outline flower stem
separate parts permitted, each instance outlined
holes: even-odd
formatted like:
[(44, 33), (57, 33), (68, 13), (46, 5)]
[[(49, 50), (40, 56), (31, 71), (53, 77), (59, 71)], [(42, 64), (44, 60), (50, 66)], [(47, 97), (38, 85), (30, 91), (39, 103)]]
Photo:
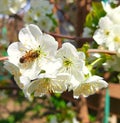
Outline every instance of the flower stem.
[(92, 67), (101, 60), (103, 59), (101, 58), (96, 59), (93, 63), (92, 61), (91, 65)]

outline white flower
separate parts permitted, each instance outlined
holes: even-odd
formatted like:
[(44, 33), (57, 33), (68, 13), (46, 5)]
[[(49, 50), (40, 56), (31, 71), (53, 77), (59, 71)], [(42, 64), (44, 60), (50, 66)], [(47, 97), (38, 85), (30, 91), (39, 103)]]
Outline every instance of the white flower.
[(11, 13), (9, 11), (8, 4), (8, 0), (0, 0), (0, 6), (1, 4), (0, 10), (0, 14), (6, 14)]
[(119, 66), (120, 61), (120, 57), (119, 57), (115, 55), (114, 55), (110, 57), (112, 58), (108, 60), (107, 59), (106, 63), (103, 64), (103, 65), (106, 71), (107, 70), (108, 71), (110, 69), (114, 71), (120, 72), (120, 64)]
[(56, 18), (57, 17), (53, 16), (53, 11), (52, 13), (53, 7), (52, 3), (51, 5), (50, 2), (47, 0), (42, 1), (40, 0), (31, 0), (31, 7), (29, 11), (25, 14), (25, 22), (28, 23), (34, 23), (38, 25), (42, 30), (47, 31), (51, 31), (55, 26), (52, 19), (56, 20)]
[(27, 3), (27, 0), (0, 0), (0, 6), (1, 4), (0, 10), (0, 14), (6, 14), (10, 15), (11, 14), (15, 14), (25, 7)]
[(66, 83), (66, 79), (67, 81), (69, 77), (69, 75), (64, 73), (63, 74), (51, 75), (45, 74), (41, 74), (38, 79), (37, 79), (33, 81), (25, 88), (24, 92), (27, 98), (28, 96), (28, 99), (30, 95), (34, 93), (34, 96), (40, 96), (40, 97), (44, 95), (46, 95), (52, 92), (55, 93), (61, 93), (67, 89), (67, 87), (65, 83)]
[(74, 2), (74, 0), (66, 0), (66, 3), (69, 4)]
[(101, 2), (104, 10), (105, 10), (106, 13), (110, 13), (114, 10), (111, 6), (111, 3), (118, 4), (118, 1), (116, 0), (108, 0), (110, 1), (102, 2), (104, 1)]
[(10, 12), (14, 14), (16, 14), (20, 9), (24, 8), (27, 3), (27, 1), (25, 0), (8, 0), (8, 4)]
[(43, 34), (39, 28), (35, 25), (31, 24), (24, 28), (19, 32), (19, 38), (20, 42), (17, 42), (13, 43), (9, 46), (7, 52), (8, 50), (9, 62), (10, 62), (14, 64), (19, 68), (21, 73), (25, 75), (23, 76), (28, 76), (30, 79), (31, 80), (35, 79), (38, 75), (42, 69), (42, 68), (45, 64), (46, 66), (48, 62), (54, 59), (54, 57), (56, 54), (58, 46), (58, 44), (53, 37), (47, 34)]
[(38, 25), (43, 31), (47, 31), (47, 32), (51, 30), (53, 26), (52, 20), (48, 17), (46, 16), (42, 16), (42, 17), (38, 19)]
[(114, 24), (120, 24), (120, 16), (119, 18), (120, 12), (120, 6), (119, 6), (115, 8), (114, 8), (107, 12), (107, 15)]
[(22, 89), (31, 81), (27, 78), (29, 77), (22, 76), (22, 75), (18, 67), (11, 63), (7, 61), (5, 62), (4, 63), (4, 68), (8, 70), (14, 77), (14, 79), (19, 87), (20, 88)]
[(114, 51), (118, 51), (120, 48), (120, 25), (114, 25), (112, 29), (113, 33), (113, 36), (112, 36), (110, 41), (109, 41), (107, 45), (108, 45), (108, 49)]
[[(45, 12), (46, 14), (49, 14), (52, 13), (53, 5), (52, 4), (50, 4), (50, 2), (48, 0), (42, 0), (41, 2), (40, 0), (31, 0), (31, 6), (35, 10), (35, 13), (36, 11), (42, 11), (42, 12)], [(38, 8), (36, 9), (36, 8)], [(37, 9), (39, 9), (37, 10)]]
[(81, 94), (82, 95), (86, 97), (90, 95), (95, 93), (102, 88), (106, 88), (108, 85), (103, 79), (102, 77), (96, 76), (92, 76), (82, 82), (79, 86), (74, 89), (73, 88), (73, 92), (74, 98), (78, 98)]
[[(120, 24), (120, 16), (119, 18), (120, 12), (120, 6), (114, 8), (113, 9), (109, 3), (106, 3), (102, 2), (103, 7), (106, 12), (106, 16), (115, 24)], [(115, 3), (115, 0), (114, 1)]]
[(116, 53), (118, 54), (115, 54), (119, 57), (120, 57), (120, 47), (118, 48)]
[(39, 6), (37, 7), (32, 6), (30, 10), (26, 13), (25, 14), (25, 19), (26, 23), (33, 23), (35, 20), (35, 23), (39, 21), (38, 20), (44, 16), (46, 16), (46, 12), (44, 11), (42, 10), (44, 9), (38, 10), (40, 9)]
[(95, 32), (93, 36), (94, 40), (98, 43), (97, 44), (101, 45), (105, 45), (107, 41), (108, 43), (111, 39), (112, 35), (112, 30), (113, 24), (110, 19), (106, 16), (107, 17), (102, 17), (99, 21), (99, 27)]
[(117, 77), (120, 83), (120, 72), (117, 76)]
[(112, 9), (111, 5), (109, 4), (111, 3), (105, 2), (102, 1), (101, 3), (102, 3), (103, 8), (106, 13), (110, 12)]
[(118, 4), (118, 0), (109, 0), (110, 2), (111, 3)]
[(100, 27), (97, 31), (96, 29), (96, 32), (95, 32), (93, 37), (96, 42), (100, 45), (104, 47), (104, 48), (109, 50), (118, 52), (119, 54), (120, 46), (120, 25), (111, 23), (111, 22), (108, 17), (103, 17), (105, 18), (101, 18), (99, 23)]
[(83, 68), (85, 67), (85, 60), (84, 62), (85, 56), (83, 52), (78, 52), (74, 46), (72, 44), (68, 43), (64, 43), (62, 47), (62, 48), (59, 49), (57, 53), (57, 58), (61, 58), (62, 60), (62, 64), (63, 64), (59, 71), (61, 73), (66, 73), (70, 74), (71, 78), (71, 80), (72, 81), (68, 82), (68, 86), (70, 86), (69, 89), (71, 89), (75, 86), (77, 86), (82, 80), (83, 82), (84, 76), (84, 72)]
[(91, 37), (91, 34), (92, 30), (90, 28), (86, 27), (83, 29), (83, 32), (82, 37)]

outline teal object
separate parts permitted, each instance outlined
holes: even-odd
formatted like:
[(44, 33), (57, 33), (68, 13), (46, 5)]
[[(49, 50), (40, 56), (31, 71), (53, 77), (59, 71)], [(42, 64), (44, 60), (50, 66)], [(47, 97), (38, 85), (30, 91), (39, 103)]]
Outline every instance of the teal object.
[(109, 123), (109, 119), (110, 111), (110, 98), (109, 89), (107, 87), (106, 92), (105, 99), (105, 103), (104, 116), (103, 123)]
[(105, 3), (109, 2), (109, 0), (101, 0)]
[(2, 30), (3, 35), (6, 35), (7, 34), (7, 30), (6, 27), (3, 27)]

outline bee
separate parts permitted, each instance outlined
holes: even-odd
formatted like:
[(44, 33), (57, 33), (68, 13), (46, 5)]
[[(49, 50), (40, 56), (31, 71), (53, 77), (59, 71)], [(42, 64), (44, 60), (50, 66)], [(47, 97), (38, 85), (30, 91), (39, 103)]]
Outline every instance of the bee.
[(30, 62), (34, 60), (39, 57), (39, 52), (30, 50), (29, 52), (25, 52), (27, 53), (19, 59), (20, 63), (25, 63)]

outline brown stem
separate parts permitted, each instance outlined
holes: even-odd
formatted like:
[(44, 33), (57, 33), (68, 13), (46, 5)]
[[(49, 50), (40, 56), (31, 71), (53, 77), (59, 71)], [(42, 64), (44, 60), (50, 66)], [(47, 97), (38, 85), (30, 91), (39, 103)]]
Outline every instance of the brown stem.
[(51, 35), (54, 37), (60, 38), (64, 38), (68, 39), (75, 40), (76, 37), (75, 36), (71, 36), (67, 35), (69, 36), (66, 35), (56, 34), (48, 32), (44, 32)]
[[(88, 53), (103, 53), (111, 55), (116, 55), (116, 52), (114, 51), (104, 50), (94, 49), (90, 49), (89, 48)], [(8, 60), (8, 57), (6, 56), (4, 57), (0, 57), (0, 61)]]
[(0, 86), (0, 90), (14, 90), (12, 89), (16, 90), (18, 90), (20, 89), (16, 86)]
[(90, 49), (89, 48), (88, 53), (103, 53), (111, 55), (116, 55), (116, 52), (114, 51), (105, 50), (95, 49)]
[(8, 57), (6, 56), (4, 57), (0, 57), (0, 61), (8, 60)]
[(74, 36), (64, 35), (51, 33), (49, 32), (44, 32), (51, 35), (56, 38), (63, 38), (77, 41), (89, 42), (93, 41), (93, 38), (85, 37), (81, 37), (77, 36), (79, 37)]

